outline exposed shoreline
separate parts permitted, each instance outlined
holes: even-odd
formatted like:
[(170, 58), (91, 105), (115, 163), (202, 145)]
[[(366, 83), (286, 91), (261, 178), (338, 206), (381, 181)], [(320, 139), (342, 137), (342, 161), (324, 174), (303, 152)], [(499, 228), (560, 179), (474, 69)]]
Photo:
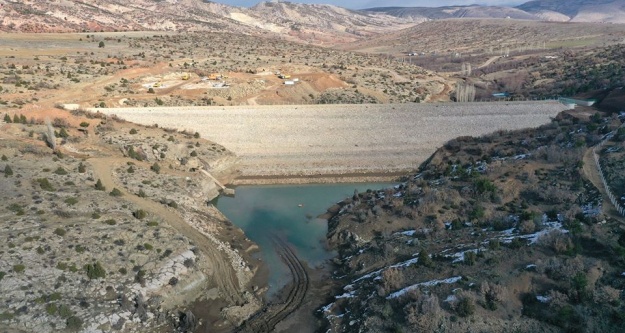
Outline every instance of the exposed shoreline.
[(268, 176), (242, 176), (234, 179), (228, 184), (233, 186), (250, 185), (258, 185), (307, 184), (349, 183), (388, 182), (398, 181), (403, 177), (407, 176), (412, 170), (405, 170), (407, 171), (385, 173), (381, 172), (361, 173), (347, 173), (307, 175), (286, 175), (278, 176), (274, 175)]

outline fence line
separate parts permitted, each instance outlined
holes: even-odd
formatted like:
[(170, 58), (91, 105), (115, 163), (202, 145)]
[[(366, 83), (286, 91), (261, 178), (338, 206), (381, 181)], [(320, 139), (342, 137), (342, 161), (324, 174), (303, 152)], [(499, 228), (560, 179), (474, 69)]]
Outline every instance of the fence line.
[(605, 139), (601, 141), (598, 145), (593, 148), (593, 156), (602, 181), (604, 187), (606, 191), (611, 202), (622, 216), (625, 216), (625, 208), (620, 204), (618, 197), (613, 194), (609, 187), (604, 175), (602, 168), (600, 164), (599, 156), (597, 153), (597, 149), (602, 147), (613, 135), (608, 134)]

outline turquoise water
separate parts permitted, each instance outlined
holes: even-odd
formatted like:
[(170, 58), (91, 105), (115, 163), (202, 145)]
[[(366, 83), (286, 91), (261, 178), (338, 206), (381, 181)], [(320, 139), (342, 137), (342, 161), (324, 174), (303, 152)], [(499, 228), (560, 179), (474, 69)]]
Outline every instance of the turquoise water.
[(269, 292), (270, 296), (290, 281), (289, 270), (276, 253), (271, 237), (274, 235), (286, 240), (296, 250), (298, 257), (312, 268), (319, 266), (336, 254), (327, 250), (325, 238), (327, 231), (327, 221), (316, 217), (325, 213), (328, 208), (347, 197), (351, 197), (355, 190), (362, 192), (368, 189), (380, 189), (395, 185), (388, 183), (378, 183), (370, 184), (343, 184), (244, 186), (236, 187), (236, 197), (220, 197), (213, 202), (218, 209), (236, 225), (242, 229), (248, 237), (261, 247), (260, 259), (266, 263), (269, 269)]

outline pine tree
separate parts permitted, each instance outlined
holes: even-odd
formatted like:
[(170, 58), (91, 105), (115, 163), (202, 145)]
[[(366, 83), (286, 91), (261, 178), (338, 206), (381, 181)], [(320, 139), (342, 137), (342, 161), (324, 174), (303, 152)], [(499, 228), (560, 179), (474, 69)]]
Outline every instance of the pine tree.
[(13, 171), (12, 168), (8, 165), (6, 165), (4, 171), (5, 178), (6, 177), (11, 176), (13, 175)]
[(96, 190), (105, 191), (106, 189), (103, 185), (100, 179), (99, 178), (95, 185), (95, 188)]
[(422, 266), (429, 267), (433, 267), (433, 262), (426, 250), (422, 250), (418, 255), (418, 261)]

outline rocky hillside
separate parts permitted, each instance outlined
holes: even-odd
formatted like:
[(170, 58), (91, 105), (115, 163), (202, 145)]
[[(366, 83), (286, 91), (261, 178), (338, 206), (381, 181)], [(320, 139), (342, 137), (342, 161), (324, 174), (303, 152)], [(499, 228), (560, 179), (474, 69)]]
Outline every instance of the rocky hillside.
[[(620, 120), (614, 115), (580, 113), (576, 115), (562, 114), (551, 123), (540, 128), (510, 132), (502, 131), (478, 138), (462, 137), (449, 142), (422, 165), (421, 170), (396, 187), (381, 191), (358, 192), (332, 209), (337, 215), (330, 220), (328, 239), (339, 252), (334, 275), (343, 284), (319, 311), (327, 320), (327, 332), (594, 332), (621, 332), (623, 321), (624, 258), (625, 234), (622, 229), (623, 218), (606, 199), (593, 156), (593, 146), (605, 141), (605, 152), (622, 151), (624, 138)], [(605, 171), (616, 177), (622, 176), (622, 164), (605, 160)]]
[(143, 0), (129, 2), (117, 0), (102, 0), (91, 2), (85, 2), (73, 0), (39, 1), (28, 0), (24, 1), (0, 0), (0, 14), (2, 18), (0, 31), (21, 32), (108, 31), (152, 30), (179, 31), (217, 31), (250, 34), (279, 34), (296, 38), (302, 34), (306, 40), (332, 41), (335, 36), (343, 40), (352, 40), (386, 30), (404, 26), (411, 21), (379, 13), (356, 12), (330, 5), (311, 5), (287, 3), (261, 3), (252, 8), (240, 8), (207, 1), (195, 0), (165, 0), (161, 1)]
[(255, 272), (246, 250), (255, 246), (206, 201), (218, 196), (218, 187), (211, 175), (226, 181), (236, 162), (234, 155), (221, 146), (200, 138), (198, 134), (154, 127), (143, 127), (95, 114), (41, 108), (38, 112), (2, 113), (0, 124), (0, 250), (2, 256), (0, 263), (0, 331), (7, 332), (156, 332), (190, 332), (200, 319), (186, 310), (188, 305), (202, 295), (220, 306), (212, 309), (224, 320), (212, 319), (210, 323), (223, 326), (225, 321), (238, 323), (256, 311), (260, 305), (249, 283)]

